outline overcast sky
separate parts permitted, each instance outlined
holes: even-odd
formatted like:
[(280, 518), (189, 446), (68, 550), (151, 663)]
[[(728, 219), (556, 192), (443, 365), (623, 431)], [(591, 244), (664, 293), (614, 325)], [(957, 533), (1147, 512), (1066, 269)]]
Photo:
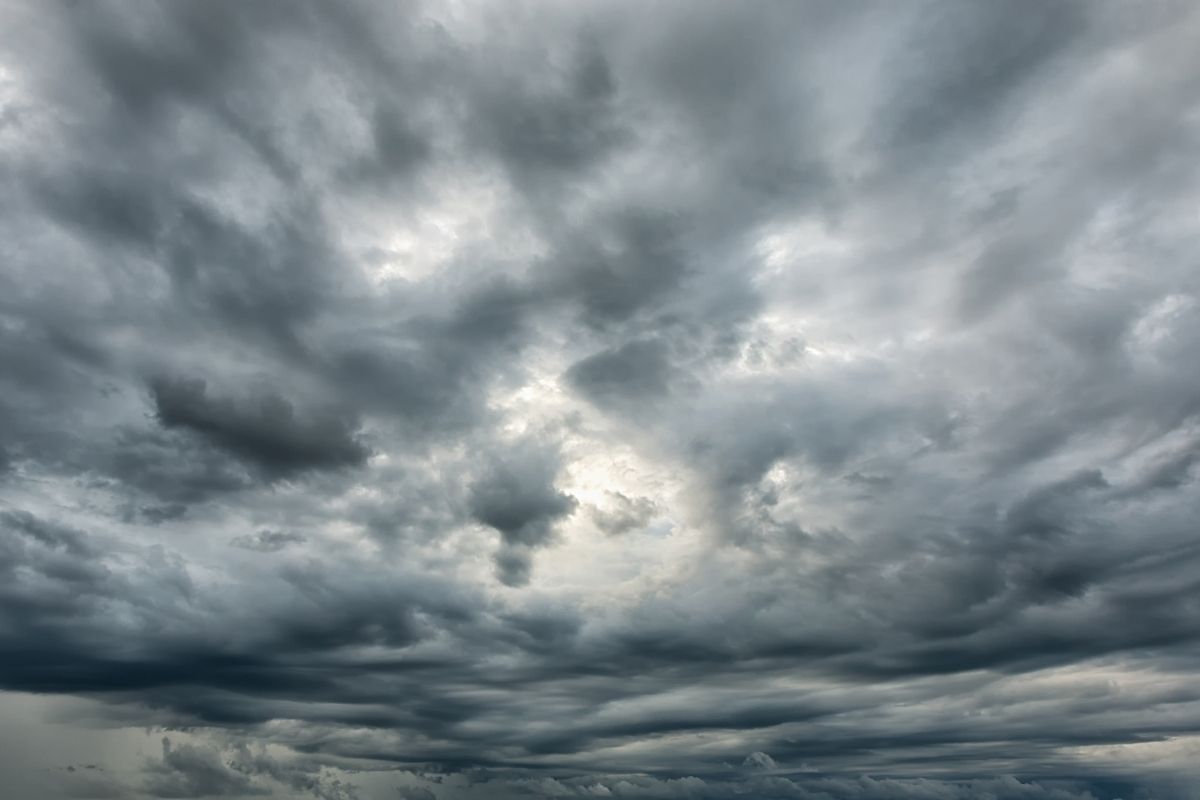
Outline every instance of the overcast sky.
[(495, 800), (551, 798), (810, 800), (1180, 800), (1200, 795), (1200, 3), (1042, 0), (623, 2), (56, 2), (0, 0), (0, 795), (9, 800), (275, 797), (293, 800)]

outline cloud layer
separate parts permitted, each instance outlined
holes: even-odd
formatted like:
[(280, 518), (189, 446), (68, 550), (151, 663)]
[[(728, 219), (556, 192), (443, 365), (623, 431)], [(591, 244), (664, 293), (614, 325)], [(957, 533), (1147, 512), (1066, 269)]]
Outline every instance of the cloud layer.
[(1188, 3), (1025, 2), (809, 3), (216, 3), (4, 3), (0, 39), (0, 696), (29, 721), (0, 727), (20, 753), (19, 730), (60, 730), (61, 747), (0, 760), (25, 797), (312, 797), (341, 800), (539, 797), (1086, 800), (1188, 797), (1200, 735), (1197, 465), (1200, 452), (1200, 218), (1200, 14)]

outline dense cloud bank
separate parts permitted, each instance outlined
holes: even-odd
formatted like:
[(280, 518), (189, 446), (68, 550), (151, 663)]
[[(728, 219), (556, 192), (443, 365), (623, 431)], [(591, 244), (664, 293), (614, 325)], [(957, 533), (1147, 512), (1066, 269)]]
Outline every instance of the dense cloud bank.
[[(3, 2), (0, 43), (0, 699), (81, 704), (42, 721), (66, 732), (44, 768), (0, 754), (18, 797), (312, 797), (341, 800), (539, 797), (1084, 800), (1189, 798), (1200, 744), (1200, 369), (1200, 11), (1186, 2), (599, 3)], [(96, 732), (125, 743), (142, 749), (77, 749)]]

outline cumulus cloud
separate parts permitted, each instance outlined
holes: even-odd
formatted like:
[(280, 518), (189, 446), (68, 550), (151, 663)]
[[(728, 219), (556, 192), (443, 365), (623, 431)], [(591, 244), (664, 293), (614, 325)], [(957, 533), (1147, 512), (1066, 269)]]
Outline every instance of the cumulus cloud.
[(185, 745), (173, 746), (169, 737), (162, 737), (162, 762), (153, 762), (148, 766), (145, 789), (150, 796), (168, 798), (194, 798), (220, 796), (242, 796), (265, 795), (269, 793), (266, 789), (255, 786), (248, 777), (233, 769), (221, 759), (221, 755), (216, 749)]
[[(37, 703), (62, 755), (43, 768), (0, 752), (17, 797), (296, 797), (428, 800), (524, 797), (1123, 800), (1179, 796), (1193, 781), (1200, 698), (1195, 688), (1200, 440), (1200, 287), (1196, 267), (1200, 11), (1178, 1), (1134, 9), (1117, 2), (848, 4), (280, 2), (34, 4), (0, 3), (0, 702)], [(0, 739), (20, 744), (30, 724), (0, 720)]]

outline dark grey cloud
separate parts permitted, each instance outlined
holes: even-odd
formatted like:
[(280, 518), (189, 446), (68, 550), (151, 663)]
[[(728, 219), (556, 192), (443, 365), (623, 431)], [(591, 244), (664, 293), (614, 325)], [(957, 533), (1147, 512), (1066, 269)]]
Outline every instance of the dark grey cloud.
[(670, 387), (673, 367), (666, 346), (660, 341), (642, 341), (629, 342), (615, 349), (591, 355), (574, 364), (567, 372), (568, 379), (577, 390), (597, 404), (621, 406), (649, 402), (666, 393)]
[(481, 146), (495, 151), (517, 180), (533, 182), (571, 176), (600, 160), (627, 135), (614, 103), (619, 90), (606, 57), (595, 42), (585, 35), (579, 37), (567, 56), (568, 63), (539, 74), (523, 69), (520, 63), (497, 69), (494, 75), (484, 77), (477, 89), (479, 96), (475, 109), (474, 132)]
[(965, 7), (949, 2), (928, 3), (922, 25), (914, 26), (906, 45), (922, 57), (897, 59), (895, 81), (904, 83), (909, 90), (896, 93), (891, 102), (885, 103), (887, 124), (882, 128), (890, 146), (917, 151), (935, 146), (947, 139), (959, 139), (986, 127), (1004, 125), (1004, 113), (1013, 113), (1025, 97), (1020, 90), (1046, 77), (1058, 64), (1074, 55), (1072, 45), (1086, 34), (1090, 22), (1080, 3), (1065, 2), (1048, 5), (1031, 2), (1016, 4), (1001, 14), (998, 9)]
[(357, 438), (354, 422), (330, 412), (318, 412), (308, 419), (298, 417), (291, 403), (282, 397), (271, 394), (251, 397), (243, 401), (209, 396), (203, 379), (156, 379), (149, 387), (157, 419), (164, 428), (187, 430), (274, 476), (285, 476), (299, 471), (362, 465), (370, 452)]
[(125, 491), (143, 516), (160, 521), (185, 514), (189, 504), (199, 503), (223, 494), (241, 491), (253, 485), (255, 479), (239, 462), (204, 441), (155, 430), (129, 428), (115, 432), (112, 449), (94, 465), (100, 483), (111, 483)]
[(1186, 797), (1195, 783), (1198, 492), (1200, 295), (1195, 263), (1199, 15), (1186, 3), (816, 3), (752, 7), (718, 3), (289, 3), (6, 4), (0, 10), (0, 702), (19, 722), (0, 721), (0, 765), (17, 797), (292, 797), (339, 800), (551, 797), (1122, 800)]
[(307, 541), (303, 535), (294, 533), (268, 530), (263, 529), (253, 534), (246, 534), (235, 537), (229, 541), (233, 546), (260, 552), (276, 552), (289, 546)]
[(470, 487), (469, 508), (475, 520), (498, 531), (501, 536), (501, 549), (496, 558), (497, 571), (502, 582), (512, 587), (528, 583), (530, 571), (530, 551), (550, 543), (556, 522), (571, 513), (577, 504), (574, 498), (558, 490), (554, 484), (558, 468), (558, 454), (540, 447), (535, 442), (520, 440), (490, 461)]

